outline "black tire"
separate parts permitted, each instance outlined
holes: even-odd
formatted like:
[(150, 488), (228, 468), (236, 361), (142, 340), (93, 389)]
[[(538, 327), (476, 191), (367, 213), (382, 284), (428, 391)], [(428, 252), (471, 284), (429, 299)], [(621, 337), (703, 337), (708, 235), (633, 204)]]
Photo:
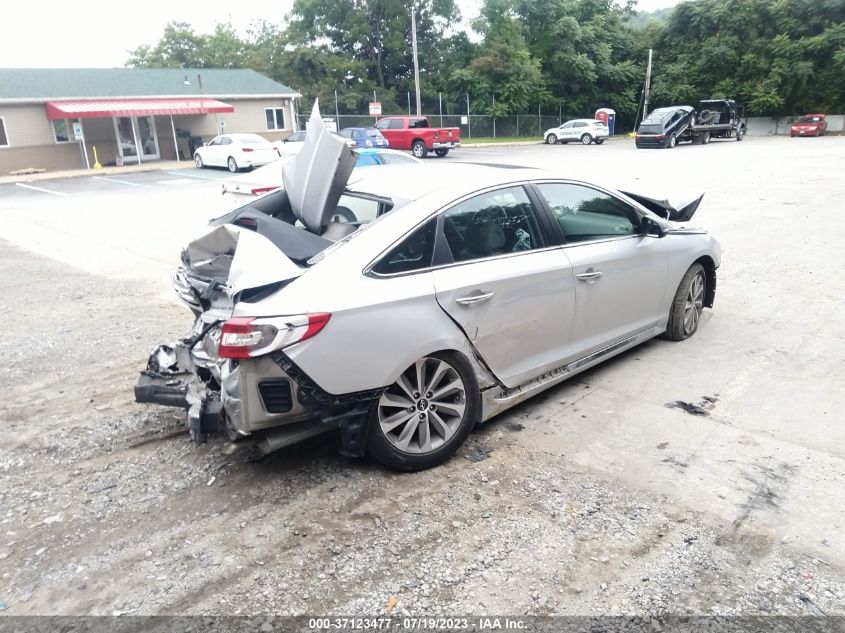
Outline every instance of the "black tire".
[(702, 144), (708, 144), (710, 141), (711, 137), (710, 132), (705, 132), (702, 137)]
[(227, 160), (227, 168), (231, 173), (235, 173), (239, 171), (239, 168), (235, 159), (235, 158), (230, 156)]
[(546, 143), (549, 144), (553, 144), (551, 145), (557, 144), (558, 140), (557, 136), (553, 133), (550, 133), (546, 138)]
[(568, 144), (569, 141), (567, 140), (561, 140), (560, 143), (564, 145), (567, 144)]
[(428, 153), (428, 150), (423, 141), (418, 140), (413, 142), (411, 149), (413, 155), (417, 158), (421, 159), (426, 157)]
[(741, 128), (737, 128), (736, 135), (736, 141), (742, 141), (744, 136), (744, 130)]
[(590, 135), (585, 133), (580, 138), (580, 142), (584, 145), (589, 145), (592, 141), (593, 140), (591, 136)]
[(194, 156), (194, 160), (196, 167), (200, 169), (204, 168), (204, 164), (202, 158), (197, 152)]
[[(707, 290), (707, 276), (703, 266), (699, 263), (695, 263), (687, 271), (681, 281), (673, 299), (666, 331), (661, 337), (674, 341), (683, 341), (694, 335), (697, 330)], [(689, 310), (690, 306), (695, 312), (694, 318), (690, 320)], [(700, 286), (694, 289), (697, 279)]]
[(449, 149), (447, 148), (438, 148), (440, 149), (435, 149), (434, 151), (437, 157), (444, 157), (449, 153)]
[(671, 149), (677, 146), (677, 138), (675, 134), (671, 134), (668, 140), (667, 145), (667, 149)]
[[(374, 404), (370, 412), (367, 451), (370, 456), (384, 465), (397, 470), (408, 471), (415, 471), (427, 469), (445, 462), (462, 446), (475, 424), (480, 421), (481, 409), (480, 391), (472, 367), (463, 355), (455, 352), (438, 352), (425, 357), (433, 362), (438, 360), (445, 361), (458, 376), (463, 384), (465, 396), (463, 413), (452, 435), (436, 449), (423, 453), (408, 452), (401, 450), (388, 439), (379, 422), (379, 400)], [(416, 435), (415, 430), (410, 435)]]
[(345, 206), (337, 206), (332, 214), (331, 219), (332, 222), (349, 223), (357, 222), (358, 221), (357, 217), (352, 210)]
[(596, 145), (602, 145), (605, 139), (597, 139), (594, 141)]

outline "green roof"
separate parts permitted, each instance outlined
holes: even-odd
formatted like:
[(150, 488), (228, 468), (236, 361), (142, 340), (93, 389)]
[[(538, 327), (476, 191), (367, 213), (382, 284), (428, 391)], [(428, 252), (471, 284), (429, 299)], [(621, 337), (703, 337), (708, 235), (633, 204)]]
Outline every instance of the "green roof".
[(173, 68), (162, 69), (144, 68), (115, 68), (111, 69), (0, 69), (0, 99), (33, 100), (77, 98), (148, 97), (157, 96), (185, 96), (204, 95), (208, 96), (295, 95), (296, 91), (287, 86), (248, 69), (217, 69)]

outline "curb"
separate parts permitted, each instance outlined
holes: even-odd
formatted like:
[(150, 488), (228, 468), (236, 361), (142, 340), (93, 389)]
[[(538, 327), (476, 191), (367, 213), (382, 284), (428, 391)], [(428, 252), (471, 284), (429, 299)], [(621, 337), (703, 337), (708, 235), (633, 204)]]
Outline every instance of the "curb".
[(96, 169), (81, 169), (75, 170), (53, 171), (15, 176), (8, 175), (0, 177), (0, 184), (7, 184), (22, 183), (81, 177), (88, 177), (102, 175), (119, 175), (123, 174), (193, 168), (193, 161), (184, 160), (180, 161), (169, 161), (150, 163), (138, 165), (127, 165), (120, 167), (113, 166)]

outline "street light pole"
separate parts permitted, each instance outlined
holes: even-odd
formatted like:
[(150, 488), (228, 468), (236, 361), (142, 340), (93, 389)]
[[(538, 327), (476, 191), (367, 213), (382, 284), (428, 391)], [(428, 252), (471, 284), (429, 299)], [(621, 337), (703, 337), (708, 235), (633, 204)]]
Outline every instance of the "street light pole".
[(415, 81), (416, 103), (416, 112), (417, 116), (421, 116), (421, 104), (420, 85), (418, 59), (416, 27), (415, 11), (415, 7), (412, 3), (411, 11), (412, 25), (412, 45)]

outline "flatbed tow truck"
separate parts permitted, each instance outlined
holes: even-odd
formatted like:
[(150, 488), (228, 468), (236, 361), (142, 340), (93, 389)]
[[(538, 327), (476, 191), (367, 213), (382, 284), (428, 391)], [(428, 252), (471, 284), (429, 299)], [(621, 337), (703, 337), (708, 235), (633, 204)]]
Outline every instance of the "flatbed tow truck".
[(690, 141), (694, 144), (706, 144), (713, 138), (742, 140), (747, 130), (744, 107), (733, 100), (701, 100), (698, 105), (697, 111), (690, 124), (678, 137), (679, 141)]

